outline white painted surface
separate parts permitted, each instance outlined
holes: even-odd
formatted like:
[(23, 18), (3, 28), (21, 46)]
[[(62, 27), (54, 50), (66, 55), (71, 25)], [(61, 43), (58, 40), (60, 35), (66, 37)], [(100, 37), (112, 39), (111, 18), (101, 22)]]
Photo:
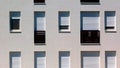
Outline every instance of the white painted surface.
[[(59, 68), (59, 61), (58, 52), (61, 51), (70, 51), (71, 65), (70, 67), (73, 68), (81, 68), (80, 57), (81, 59), (80, 52), (83, 51), (100, 51), (100, 68), (105, 68), (105, 56), (104, 51), (116, 51), (117, 55), (115, 56), (120, 57), (120, 11), (120, 0), (100, 0), (100, 5), (82, 5), (80, 2), (80, 0), (46, 0), (45, 5), (34, 5), (33, 0), (0, 0), (0, 59), (0, 67), (3, 68), (9, 68), (10, 64), (9, 63), (9, 52), (12, 51), (20, 51), (21, 53), (22, 58), (21, 59), (21, 68), (34, 68), (34, 51), (46, 51), (46, 68)], [(82, 45), (80, 42), (80, 34), (81, 26), (80, 12), (83, 11), (99, 11), (100, 21), (100, 45)], [(46, 25), (46, 45), (35, 45), (34, 42), (34, 11), (45, 11)], [(59, 33), (58, 18), (58, 12), (60, 11), (70, 11), (70, 26), (71, 32), (69, 33)], [(12, 11), (21, 11), (21, 33), (10, 33), (10, 32), (9, 25), (10, 27), (9, 20), (9, 12)], [(105, 26), (104, 11), (116, 11), (116, 33), (106, 33), (104, 27)], [(120, 59), (118, 58), (116, 58), (117, 66), (115, 67), (120, 68)]]

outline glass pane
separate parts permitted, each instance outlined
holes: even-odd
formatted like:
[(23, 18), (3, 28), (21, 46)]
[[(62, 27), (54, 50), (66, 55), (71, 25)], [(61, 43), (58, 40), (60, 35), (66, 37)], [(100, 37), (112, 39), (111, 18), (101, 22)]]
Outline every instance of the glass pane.
[(19, 19), (11, 19), (11, 30), (18, 29), (19, 29), (19, 25), (20, 21)]

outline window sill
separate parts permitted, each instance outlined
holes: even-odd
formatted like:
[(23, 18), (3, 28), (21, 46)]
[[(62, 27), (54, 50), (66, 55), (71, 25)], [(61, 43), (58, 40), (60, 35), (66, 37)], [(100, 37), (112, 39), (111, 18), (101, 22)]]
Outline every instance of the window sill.
[(116, 29), (105, 29), (105, 32), (108, 33), (116, 33), (117, 32)]
[(104, 32), (109, 33), (117, 33), (117, 31), (113, 30), (107, 30)]
[(21, 33), (21, 30), (12, 30), (9, 32), (14, 33)]
[(59, 33), (71, 33), (71, 31), (59, 31)]

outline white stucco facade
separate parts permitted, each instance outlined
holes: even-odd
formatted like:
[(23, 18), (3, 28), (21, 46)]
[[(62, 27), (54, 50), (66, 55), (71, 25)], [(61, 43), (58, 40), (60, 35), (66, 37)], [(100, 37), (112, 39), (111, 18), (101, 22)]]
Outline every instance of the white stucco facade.
[[(120, 19), (120, 10), (119, 5), (120, 7), (120, 1), (118, 0), (100, 0), (99, 4), (95, 5), (87, 5), (81, 4), (80, 0), (45, 0), (45, 4), (43, 5), (34, 5), (34, 1), (32, 0), (1, 0), (0, 3), (0, 50), (0, 67), (3, 68), (10, 68), (10, 52), (20, 52), (21, 54), (21, 68), (34, 68), (34, 52), (39, 51), (45, 51), (46, 55), (46, 68), (59, 68), (59, 52), (62, 51), (69, 51), (70, 53), (70, 68), (82, 68), (81, 56), (81, 52), (84, 51), (92, 51), (99, 52), (99, 68), (106, 68), (105, 59), (105, 51), (115, 51), (116, 53), (116, 59), (115, 64), (116, 62), (116, 68), (119, 68), (120, 66), (120, 58), (119, 60), (120, 54), (120, 23), (119, 25)], [(81, 41), (80, 33), (81, 29), (80, 28), (81, 24), (80, 12), (83, 11), (97, 11), (99, 12), (100, 22), (100, 44), (93, 44), (95, 45), (89, 44), (85, 45), (81, 44), (80, 39)], [(42, 45), (36, 45), (34, 42), (34, 12), (36, 12), (37, 11), (43, 11), (45, 12), (46, 26), (46, 43)], [(70, 13), (70, 31), (66, 33), (64, 32), (59, 32), (59, 30), (58, 15), (59, 11), (69, 11)], [(21, 12), (20, 27), (21, 31), (17, 33), (11, 33), (10, 30), (9, 13), (12, 11), (19, 11)], [(112, 32), (106, 32), (105, 29), (105, 25), (104, 12), (107, 11), (115, 11), (116, 13), (116, 31)]]

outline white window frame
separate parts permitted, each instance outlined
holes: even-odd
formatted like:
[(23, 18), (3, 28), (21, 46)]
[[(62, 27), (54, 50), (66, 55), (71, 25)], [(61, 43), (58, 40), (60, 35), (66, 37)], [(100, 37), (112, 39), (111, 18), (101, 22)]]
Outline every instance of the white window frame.
[[(35, 31), (46, 31), (46, 15), (45, 11), (39, 11), (41, 12), (35, 11), (34, 14), (34, 24), (35, 22), (34, 27)], [(43, 13), (44, 13), (45, 17), (44, 15), (44, 27), (43, 25), (44, 29), (42, 30), (37, 30), (37, 27), (41, 27), (37, 25), (37, 17), (39, 17), (35, 15), (38, 13), (38, 14)]]
[[(116, 31), (116, 11), (105, 11), (105, 31), (109, 32), (114, 31), (112, 32)], [(107, 25), (107, 20), (106, 13), (114, 13), (114, 26), (113, 24), (114, 28), (115, 29), (106, 29)]]
[[(99, 51), (83, 51), (81, 52), (81, 55), (82, 56), (81, 59), (82, 61), (81, 62), (82, 63), (82, 68), (86, 68), (84, 67), (84, 58), (89, 57), (89, 58), (92, 57), (93, 58), (95, 56), (95, 57), (98, 57), (98, 62), (97, 63), (98, 63), (98, 68), (100, 68), (100, 52)], [(93, 64), (90, 66), (90, 68), (93, 68), (93, 67), (91, 67), (91, 66), (93, 66)], [(92, 62), (89, 62), (90, 63), (92, 63), (94, 60)], [(93, 57), (92, 56), (93, 56)], [(88, 58), (87, 58), (88, 59)], [(88, 63), (88, 62), (87, 62)], [(95, 68), (96, 68), (96, 67)]]
[[(21, 18), (21, 12), (19, 11), (11, 11), (10, 14), (10, 20), (13, 19), (19, 19), (20, 20), (19, 23), (19, 29), (11, 29), (11, 20), (10, 23), (10, 32), (14, 33), (19, 32), (17, 33), (21, 32)], [(20, 15), (20, 16), (18, 16), (16, 17), (11, 15), (11, 13), (19, 13)]]
[[(59, 19), (59, 31), (62, 32), (70, 32), (70, 11), (59, 11), (59, 16), (58, 15)], [(68, 19), (68, 29), (60, 29), (61, 23), (61, 17), (63, 16), (60, 16), (61, 13), (68, 13), (69, 14)]]
[(106, 65), (108, 65), (107, 62), (108, 60), (109, 62), (108, 57), (111, 57), (111, 55), (113, 59), (113, 55), (115, 60), (114, 59), (115, 63), (114, 61), (115, 64), (115, 67), (113, 68), (117, 68), (117, 60), (115, 59), (117, 59), (116, 55), (116, 51), (105, 51), (105, 66), (106, 64), (105, 68), (110, 68)]
[(12, 67), (12, 63), (13, 59), (12, 61), (13, 54), (18, 53), (20, 54), (19, 59), (20, 63), (20, 67), (18, 68), (21, 68), (21, 52), (10, 52), (10, 68), (14, 68)]
[[(37, 62), (38, 64), (37, 60), (38, 56), (36, 56), (37, 52), (38, 54), (43, 53), (45, 54), (44, 58), (45, 60), (44, 59), (45, 65), (44, 67), (46, 68), (46, 53), (45, 51), (35, 51), (34, 54), (34, 67), (37, 68)], [(39, 57), (40, 57), (40, 56), (39, 55)], [(43, 57), (42, 56), (42, 58), (43, 58)], [(36, 63), (36, 64), (35, 65), (35, 63)]]
[[(70, 63), (71, 65), (70, 59), (70, 52), (68, 51), (60, 51), (59, 54), (59, 68), (62, 68), (62, 61), (61, 61), (63, 56), (64, 60), (65, 58), (69, 59), (68, 63), (69, 61), (68, 65), (69, 63), (68, 67), (69, 66), (68, 68), (72, 68), (71, 67)], [(69, 54), (67, 55), (62, 55), (64, 54)], [(65, 57), (64, 58), (64, 56), (65, 56)]]
[[(81, 30), (100, 30), (100, 12), (99, 11), (81, 11)], [(98, 29), (94, 29), (92, 28), (92, 29), (84, 29), (84, 22), (85, 20), (83, 18), (87, 18), (87, 16), (86, 15), (84, 16), (85, 13), (87, 14), (87, 13), (90, 14), (93, 13), (94, 15), (95, 13), (99, 15), (96, 17), (98, 20), (97, 19)], [(92, 19), (95, 18), (95, 16), (89, 16), (88, 18), (90, 18), (91, 17)], [(94, 17), (92, 18), (92, 17)]]

